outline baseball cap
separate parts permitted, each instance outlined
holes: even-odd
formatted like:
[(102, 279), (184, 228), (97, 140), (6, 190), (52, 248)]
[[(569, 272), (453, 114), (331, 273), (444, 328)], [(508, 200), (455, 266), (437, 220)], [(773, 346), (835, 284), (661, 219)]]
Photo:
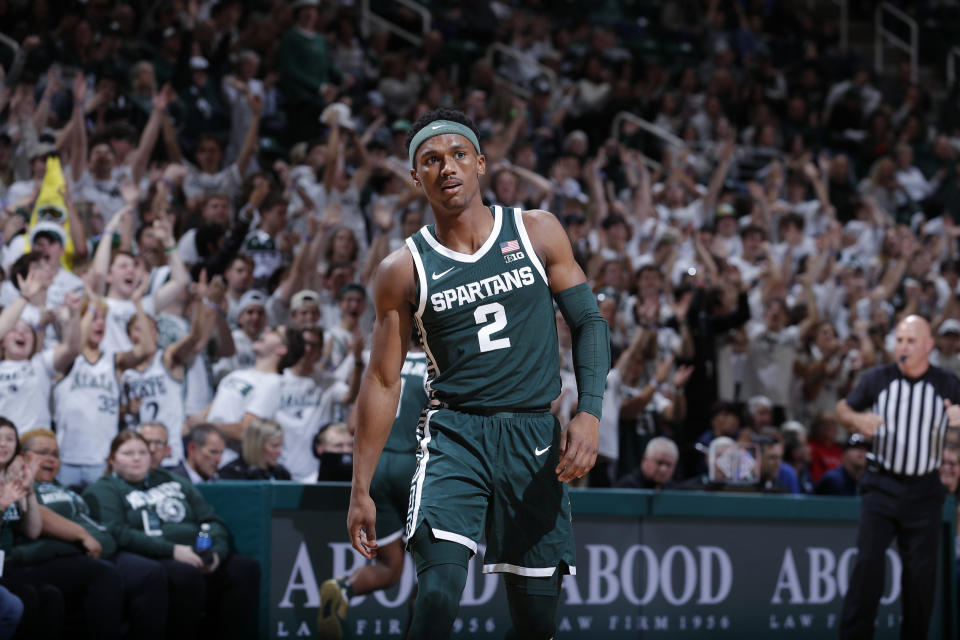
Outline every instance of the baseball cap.
[(843, 449), (857, 448), (868, 449), (872, 448), (870, 442), (862, 435), (858, 433), (855, 433), (850, 435), (846, 442), (845, 441)]
[(243, 313), (246, 308), (253, 305), (264, 307), (266, 306), (267, 297), (265, 293), (257, 290), (249, 290), (241, 296), (237, 311), (238, 315)]
[(724, 217), (730, 216), (734, 216), (736, 212), (734, 208), (731, 204), (727, 203), (722, 203), (718, 205), (715, 216), (718, 219)]
[(33, 146), (31, 150), (30, 157), (31, 160), (43, 156), (51, 155), (57, 153), (56, 145), (46, 142), (40, 142)]
[(960, 335), (960, 321), (953, 318), (945, 319), (940, 326), (937, 333), (942, 336), (948, 333), (952, 333)]
[(59, 242), (64, 246), (66, 243), (66, 234), (64, 229), (57, 223), (49, 221), (41, 221), (30, 230), (29, 239), (32, 245), (35, 241), (36, 237), (42, 235)]
[(335, 102), (328, 105), (322, 112), (319, 119), (320, 123), (326, 123), (328, 114), (332, 113), (336, 113), (336, 122), (340, 127), (354, 129), (354, 124), (351, 118), (351, 111), (349, 106), (340, 102)]
[(315, 291), (306, 289), (298, 292), (292, 296), (290, 305), (291, 311), (295, 311), (307, 305), (315, 305), (319, 306), (320, 298), (319, 294)]
[(772, 408), (772, 401), (767, 396), (761, 395), (752, 396), (748, 401), (748, 408), (751, 413), (760, 407)]

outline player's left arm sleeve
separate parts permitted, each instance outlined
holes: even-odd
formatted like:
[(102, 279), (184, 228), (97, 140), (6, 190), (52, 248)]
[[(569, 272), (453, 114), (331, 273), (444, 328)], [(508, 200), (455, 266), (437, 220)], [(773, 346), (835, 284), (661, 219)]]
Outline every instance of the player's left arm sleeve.
[(587, 412), (600, 419), (606, 378), (611, 362), (609, 327), (606, 321), (600, 313), (594, 296), (587, 283), (582, 283), (553, 294), (560, 310), (571, 331), (573, 346), (574, 371), (578, 389), (578, 411)]

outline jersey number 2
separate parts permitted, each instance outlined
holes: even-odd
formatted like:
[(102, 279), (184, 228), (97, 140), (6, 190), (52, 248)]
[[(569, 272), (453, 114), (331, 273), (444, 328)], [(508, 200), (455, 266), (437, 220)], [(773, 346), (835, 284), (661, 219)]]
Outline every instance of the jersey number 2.
[[(491, 339), (491, 335), (504, 329), (508, 323), (503, 305), (499, 303), (491, 303), (477, 307), (474, 313), (475, 321), (477, 325), (484, 325), (478, 332), (480, 352), (486, 352), (508, 348), (511, 346), (509, 337), (503, 338)], [(487, 323), (488, 317), (493, 316), (493, 322)]]

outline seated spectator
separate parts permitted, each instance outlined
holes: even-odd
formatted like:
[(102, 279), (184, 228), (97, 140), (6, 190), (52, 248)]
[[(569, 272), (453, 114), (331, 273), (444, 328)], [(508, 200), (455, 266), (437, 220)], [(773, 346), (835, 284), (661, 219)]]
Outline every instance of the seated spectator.
[(795, 493), (788, 484), (791, 480), (784, 478), (782, 465), (783, 461), (783, 444), (775, 438), (765, 437), (760, 447), (760, 475), (759, 480), (760, 490), (767, 493)]
[(948, 318), (941, 323), (937, 330), (936, 347), (930, 356), (930, 363), (960, 376), (960, 321), (953, 318)]
[(815, 493), (819, 495), (848, 496), (855, 496), (858, 492), (858, 482), (866, 468), (866, 457), (871, 445), (861, 434), (852, 434), (845, 443), (840, 466), (824, 473), (815, 487)]
[[(21, 592), (21, 584), (38, 590), (45, 585), (53, 585), (62, 595), (68, 611), (82, 617), (85, 635), (90, 638), (120, 638), (121, 620), (121, 580), (116, 568), (106, 562), (83, 555), (57, 558), (53, 555), (14, 554), (17, 542), (35, 541), (43, 532), (43, 509), (39, 504), (34, 487), (35, 462), (27, 465), (22, 456), (15, 426), (7, 420), (0, 418), (0, 467), (2, 471), (0, 499), (4, 525), (0, 531), (0, 547), (6, 556), (3, 577), (4, 583), (16, 593)], [(15, 538), (14, 530), (20, 537)]]
[(727, 487), (738, 487), (752, 490), (756, 488), (759, 476), (758, 453), (758, 445), (738, 443), (731, 437), (722, 435), (714, 438), (710, 443), (705, 456), (706, 471), (689, 478), (679, 486), (685, 489), (723, 489)]
[(650, 440), (646, 446), (640, 466), (616, 482), (613, 487), (620, 488), (662, 489), (671, 488), (679, 454), (676, 444), (668, 438), (659, 436)]
[(148, 445), (151, 456), (151, 469), (157, 469), (163, 467), (163, 461), (169, 457), (171, 452), (171, 447), (169, 443), (169, 435), (166, 427), (162, 423), (156, 422), (145, 422), (140, 424), (139, 431)]
[[(808, 494), (813, 492), (813, 484), (809, 475), (809, 468), (811, 456), (807, 440), (806, 430), (798, 423), (787, 422), (781, 428), (784, 435), (784, 464), (790, 465), (794, 470), (797, 481), (799, 492)], [(787, 428), (795, 424), (799, 429)]]
[[(231, 547), (230, 532), (196, 488), (187, 479), (160, 469), (151, 470), (149, 449), (142, 436), (134, 431), (124, 430), (112, 440), (108, 462), (110, 472), (83, 492), (93, 517), (107, 526), (116, 539), (120, 550), (132, 551), (159, 560), (167, 571), (170, 611), (167, 623), (169, 637), (177, 638), (239, 638), (246, 632), (250, 617), (258, 606), (260, 567), (254, 560), (236, 555)], [(202, 558), (194, 552), (192, 546), (202, 525), (208, 525), (213, 550), (208, 558)]]
[(250, 422), (244, 434), (241, 457), (220, 470), (220, 479), (257, 480), (291, 480), (291, 474), (278, 460), (283, 450), (284, 431), (275, 421), (256, 418)]
[(0, 638), (11, 638), (18, 627), (24, 612), (24, 605), (22, 600), (0, 584)]
[(353, 437), (346, 423), (334, 423), (320, 430), (314, 438), (313, 445), (314, 455), (320, 462), (317, 474), (314, 478), (310, 478), (308, 482), (321, 481), (336, 481), (349, 482), (352, 478), (353, 450)]
[(773, 404), (768, 397), (761, 395), (757, 395), (750, 398), (747, 403), (747, 418), (748, 424), (754, 433), (758, 433), (764, 428), (772, 426), (773, 422)]
[[(960, 450), (955, 446), (949, 444), (944, 448), (940, 470), (940, 479), (945, 488), (948, 495), (952, 495), (956, 498), (960, 497)], [(955, 536), (954, 543), (955, 548), (960, 548), (960, 532)], [(955, 520), (960, 524), (960, 503), (958, 503), (955, 516)], [(960, 556), (958, 556), (957, 567), (958, 574), (960, 574)]]
[[(0, 548), (6, 553), (11, 550), (15, 528), (19, 534), (27, 539), (36, 539), (43, 528), (35, 494), (32, 490), (32, 470), (18, 455), (20, 447), (15, 428), (0, 421), (0, 510), (3, 514), (4, 525), (0, 530)], [(21, 638), (59, 638), (63, 624), (65, 605), (62, 592), (47, 581), (40, 581), (11, 575), (12, 568), (6, 571), (1, 579), (3, 587), (11, 592), (13, 596), (20, 599), (23, 606), (19, 629)], [(17, 608), (14, 602), (10, 608)]]
[(95, 562), (97, 557), (107, 560), (116, 567), (123, 589), (123, 606), (129, 637), (160, 640), (165, 637), (167, 613), (166, 575), (161, 564), (138, 554), (117, 550), (116, 541), (107, 529), (91, 517), (88, 505), (80, 495), (55, 481), (59, 470), (59, 450), (55, 434), (46, 429), (35, 429), (22, 434), (21, 443), (25, 462), (36, 467), (34, 488), (41, 508), (43, 524), (41, 537), (34, 541), (15, 545), (8, 560), (33, 564), (55, 557), (58, 563), (64, 556), (84, 556), (70, 559), (74, 569), (91, 576), (90, 589), (103, 590), (93, 581), (113, 577)]
[(836, 441), (838, 426), (832, 414), (818, 414), (811, 424), (808, 443), (810, 450), (810, 476), (814, 484), (818, 482), (824, 473), (837, 467), (842, 463), (843, 449)]
[(219, 478), (218, 471), (226, 445), (226, 440), (216, 426), (207, 422), (194, 427), (189, 433), (186, 449), (186, 460), (169, 471), (187, 478), (194, 484), (213, 481)]
[[(787, 463), (785, 459), (786, 446), (783, 433), (773, 426), (764, 426), (757, 433), (747, 429), (741, 430), (739, 442), (755, 443), (761, 445), (761, 464), (773, 465), (773, 457), (779, 457), (779, 469), (774, 473), (771, 467), (761, 468), (761, 473), (764, 477), (761, 482), (761, 489), (768, 492), (799, 493), (801, 492), (797, 473), (793, 466)], [(780, 445), (779, 450), (771, 450), (770, 446), (773, 442)], [(744, 438), (744, 433), (750, 433), (749, 438)], [(771, 484), (766, 484), (769, 479), (773, 479)]]
[[(697, 441), (697, 448), (701, 453), (706, 454), (714, 439), (720, 437), (735, 438), (740, 428), (740, 415), (733, 403), (717, 401), (710, 410), (710, 427), (700, 437)], [(707, 473), (707, 461), (705, 455), (700, 461), (695, 470), (696, 474)]]

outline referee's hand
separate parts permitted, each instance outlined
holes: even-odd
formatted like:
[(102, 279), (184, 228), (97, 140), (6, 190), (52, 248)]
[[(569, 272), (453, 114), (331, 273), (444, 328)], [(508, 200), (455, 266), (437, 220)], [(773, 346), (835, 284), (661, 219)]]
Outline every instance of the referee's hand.
[(949, 399), (945, 399), (944, 402), (948, 419), (948, 426), (953, 427), (960, 427), (960, 405), (953, 405)]
[(884, 424), (884, 420), (880, 415), (873, 413), (862, 413), (858, 418), (856, 425), (856, 431), (868, 439), (872, 439), (880, 425)]

